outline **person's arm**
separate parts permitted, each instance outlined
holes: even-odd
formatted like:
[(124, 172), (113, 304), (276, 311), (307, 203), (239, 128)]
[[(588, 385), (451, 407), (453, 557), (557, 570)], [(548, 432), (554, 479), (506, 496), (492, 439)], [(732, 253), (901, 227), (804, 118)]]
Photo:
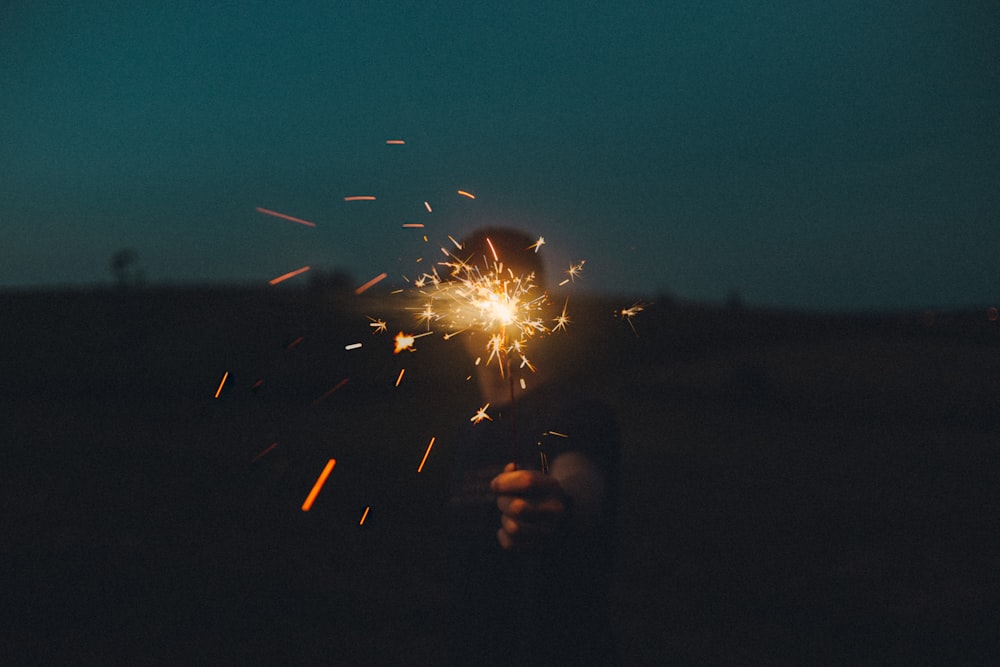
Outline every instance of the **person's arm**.
[(508, 464), (502, 473), (492, 480), (491, 486), (497, 497), (497, 505), (501, 515), (497, 538), (501, 547), (508, 550), (543, 547), (560, 534), (588, 533), (601, 525), (607, 486), (606, 475), (585, 455), (578, 452), (565, 452), (554, 459), (547, 475), (537, 471), (516, 469), (513, 464)]

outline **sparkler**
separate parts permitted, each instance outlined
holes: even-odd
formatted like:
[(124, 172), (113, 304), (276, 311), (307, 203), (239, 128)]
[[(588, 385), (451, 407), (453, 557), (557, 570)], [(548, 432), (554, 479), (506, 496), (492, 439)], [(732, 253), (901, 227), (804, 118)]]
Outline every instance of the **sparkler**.
[[(509, 231), (496, 230), (498, 246), (486, 231), (469, 242), (469, 250), (449, 235), (455, 249), (441, 248), (445, 259), (412, 281), (415, 297), (422, 301), (419, 306), (410, 307), (419, 323), (428, 330), (422, 335), (432, 334), (432, 328), (443, 328), (445, 341), (465, 332), (472, 337), (482, 336), (485, 341), (485, 366), (496, 364), (500, 376), (509, 382), (509, 408), (513, 451), (516, 462), (516, 435), (513, 415), (515, 400), (515, 378), (511, 371), (513, 364), (534, 374), (536, 367), (529, 357), (528, 349), (534, 339), (566, 329), (570, 322), (567, 299), (560, 314), (553, 319), (546, 313), (551, 299), (540, 283), (541, 263), (531, 258), (545, 242), (543, 236), (530, 245), (523, 241), (510, 245)], [(396, 335), (394, 353), (413, 351), (416, 335), (400, 332)], [(488, 403), (476, 411), (470, 420), (474, 424), (493, 419), (487, 414)], [(584, 261), (570, 266), (568, 282), (581, 275)], [(522, 389), (526, 387), (523, 376), (519, 381)]]

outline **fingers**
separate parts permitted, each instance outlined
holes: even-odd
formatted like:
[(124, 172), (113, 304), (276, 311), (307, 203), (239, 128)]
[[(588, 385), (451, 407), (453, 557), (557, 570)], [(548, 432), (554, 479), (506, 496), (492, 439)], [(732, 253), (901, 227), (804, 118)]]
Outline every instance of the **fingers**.
[(502, 473), (491, 481), (491, 489), (498, 494), (504, 494), (530, 496), (554, 495), (561, 492), (561, 487), (558, 481), (554, 478), (537, 471), (529, 470), (520, 470), (513, 468), (513, 464), (508, 464)]
[(497, 497), (497, 505), (500, 511), (500, 528), (497, 534), (498, 542), (504, 550), (543, 546), (558, 530), (562, 524), (566, 511), (566, 506), (561, 496), (529, 497), (502, 495)]

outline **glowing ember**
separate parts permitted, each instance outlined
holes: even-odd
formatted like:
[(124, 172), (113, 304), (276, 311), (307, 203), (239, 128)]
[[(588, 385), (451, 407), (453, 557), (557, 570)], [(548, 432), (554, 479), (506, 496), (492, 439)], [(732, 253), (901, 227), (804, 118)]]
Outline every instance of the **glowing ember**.
[(331, 458), (327, 463), (308, 495), (302, 506), (302, 511), (306, 512), (310, 510), (316, 498), (336, 464), (336, 460)]
[(278, 442), (273, 442), (266, 448), (259, 453), (252, 459), (251, 464), (257, 461), (270, 452), (278, 446)]
[(293, 277), (297, 276), (310, 270), (311, 266), (305, 266), (277, 277), (269, 280), (269, 285), (275, 285), (280, 283)]
[(422, 468), (423, 468), (426, 461), (433, 445), (435, 441), (435, 437), (432, 437), (428, 445), (422, 460), (419, 466), (417, 471), (418, 473), (422, 472)]
[(263, 208), (257, 207), (256, 210), (261, 213), (294, 222), (307, 226), (316, 227), (315, 223), (288, 215)]
[(484, 420), (492, 421), (492, 418), (488, 415), (486, 411), (491, 404), (487, 403), (477, 410), (477, 412), (469, 419), (473, 424), (477, 424)]
[(355, 294), (360, 294), (367, 290), (379, 282), (387, 277), (387, 273), (383, 272), (362, 285), (355, 289)]
[(649, 304), (641, 302), (637, 302), (627, 308), (623, 308), (619, 310), (616, 316), (620, 317), (627, 322), (635, 335), (638, 336), (632, 320), (636, 316), (645, 309)]
[(229, 373), (230, 372), (226, 371), (223, 376), (214, 395), (214, 398), (218, 399), (221, 393), (223, 387), (228, 377)]
[(343, 387), (348, 382), (348, 378), (345, 378), (340, 381), (333, 387), (312, 402), (313, 407), (318, 404), (327, 398), (335, 392)]
[(412, 351), (414, 350), (413, 346), (416, 338), (412, 335), (408, 335), (400, 331), (396, 336), (394, 340), (395, 344), (393, 353), (398, 354), (404, 350)]

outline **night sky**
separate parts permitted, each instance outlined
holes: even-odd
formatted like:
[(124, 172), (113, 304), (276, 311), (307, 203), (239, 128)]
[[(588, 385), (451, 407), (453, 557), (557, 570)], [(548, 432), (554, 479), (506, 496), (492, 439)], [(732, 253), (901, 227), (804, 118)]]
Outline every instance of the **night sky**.
[[(417, 257), (435, 258), (446, 239), (486, 223), (515, 224), (542, 236), (552, 270), (586, 259), (582, 289), (638, 298), (665, 295), (719, 302), (735, 290), (749, 304), (844, 310), (993, 305), (1000, 299), (1000, 9), (996, 2), (871, 2), (466, 2), (12, 2), (0, 5), (0, 287), (110, 283), (109, 259), (116, 250), (133, 247), (149, 283), (260, 282), (304, 265), (349, 271), (358, 284), (379, 273), (411, 274)], [(315, 229), (259, 213), (257, 206), (313, 221)], [(375, 202), (344, 202), (354, 195), (376, 195)], [(402, 228), (403, 223), (425, 223), (423, 231)]]

